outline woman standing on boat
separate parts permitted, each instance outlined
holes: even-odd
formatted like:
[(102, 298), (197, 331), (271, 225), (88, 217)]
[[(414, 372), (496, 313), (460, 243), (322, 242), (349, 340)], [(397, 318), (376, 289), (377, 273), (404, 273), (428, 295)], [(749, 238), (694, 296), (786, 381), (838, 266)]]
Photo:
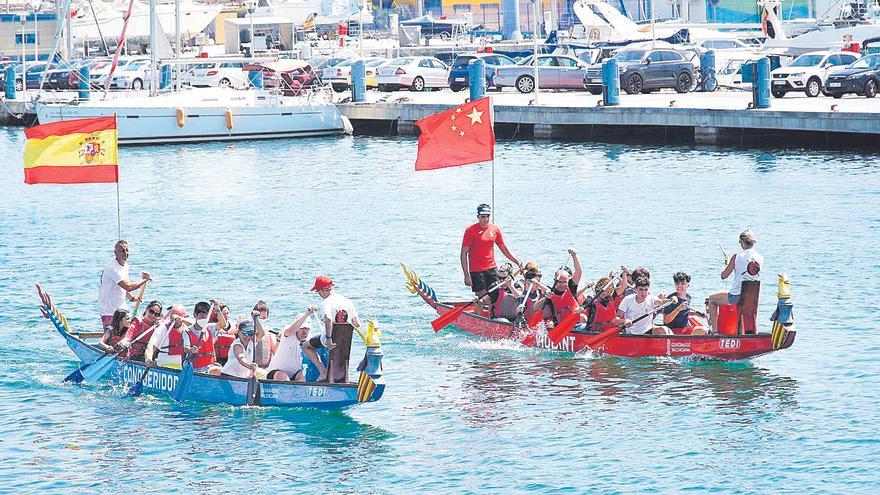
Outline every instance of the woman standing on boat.
[(708, 300), (708, 310), (713, 333), (717, 332), (718, 307), (722, 305), (734, 305), (739, 304), (743, 281), (760, 281), (760, 274), (764, 259), (754, 248), (757, 241), (753, 232), (747, 229), (740, 234), (739, 241), (742, 250), (728, 259), (725, 254), (725, 267), (721, 274), (721, 279), (727, 279), (732, 273), (734, 276), (729, 291), (723, 291), (712, 294)]

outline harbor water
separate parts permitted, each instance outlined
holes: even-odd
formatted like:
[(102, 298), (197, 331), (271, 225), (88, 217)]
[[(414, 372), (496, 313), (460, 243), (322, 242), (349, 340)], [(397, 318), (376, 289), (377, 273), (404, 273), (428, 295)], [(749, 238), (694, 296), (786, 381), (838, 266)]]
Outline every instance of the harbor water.
[[(364, 317), (377, 319), (383, 331), (387, 391), (381, 401), (339, 412), (175, 404), (166, 397), (122, 398), (122, 390), (109, 384), (69, 386), (60, 381), (80, 364), (39, 311), (33, 283), (40, 282), (76, 327), (98, 331), (96, 292), (101, 269), (111, 259), (117, 234), (115, 186), (109, 184), (24, 186), (22, 176), (23, 131), (0, 127), (0, 364), (0, 492), (9, 493), (555, 493), (878, 493), (880, 340), (874, 301), (880, 300), (880, 156), (867, 154), (509, 141), (498, 142), (494, 170), (496, 219), (512, 252), (522, 260), (536, 260), (547, 274), (566, 261), (566, 248), (576, 249), (590, 279), (623, 265), (648, 267), (655, 291), (672, 291), (672, 274), (681, 269), (691, 274), (694, 303), (725, 286), (719, 277), (723, 259), (718, 244), (733, 252), (739, 231), (751, 227), (766, 261), (759, 319), (762, 331), (768, 331), (778, 271), (790, 274), (798, 333), (794, 347), (746, 362), (713, 363), (660, 359), (631, 360), (525, 349), (515, 342), (487, 342), (448, 327), (435, 336), (429, 324), (436, 315), (406, 290), (399, 262), (408, 263), (444, 300), (468, 298), (458, 259), (462, 231), (475, 220), (475, 205), (492, 200), (492, 167), (487, 164), (416, 173), (414, 138), (353, 137), (244, 143), (123, 148), (120, 153), (122, 237), (130, 242), (132, 277), (144, 269), (154, 276), (145, 298), (192, 306), (201, 299), (220, 298), (240, 316), (259, 298), (269, 301), (271, 326), (284, 327), (319, 297), (308, 291), (316, 274), (330, 274)], [(353, 362), (364, 349), (355, 342)]]

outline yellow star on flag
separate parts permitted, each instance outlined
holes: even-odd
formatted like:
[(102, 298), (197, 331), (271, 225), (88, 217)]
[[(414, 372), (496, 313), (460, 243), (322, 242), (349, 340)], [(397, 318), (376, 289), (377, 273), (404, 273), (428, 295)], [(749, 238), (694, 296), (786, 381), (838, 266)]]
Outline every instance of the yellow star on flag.
[(463, 131), (461, 131), (460, 134), (461, 137), (464, 137), (465, 136), (465, 132)]
[(451, 128), (452, 131), (456, 131), (458, 129), (457, 126), (453, 125)]
[(481, 116), (485, 112), (481, 112), (477, 111), (476, 107), (473, 107), (472, 112), (471, 114), (467, 115), (466, 116), (471, 119), (472, 127), (475, 123), (479, 123), (482, 124)]

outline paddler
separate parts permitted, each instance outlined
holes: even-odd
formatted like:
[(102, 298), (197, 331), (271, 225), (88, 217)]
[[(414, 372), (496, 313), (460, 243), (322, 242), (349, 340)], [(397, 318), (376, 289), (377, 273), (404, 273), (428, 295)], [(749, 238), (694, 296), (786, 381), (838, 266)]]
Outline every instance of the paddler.
[(734, 274), (729, 291), (723, 291), (712, 294), (708, 299), (708, 312), (713, 334), (717, 332), (718, 305), (735, 305), (739, 303), (742, 285), (742, 281), (760, 281), (761, 269), (764, 261), (763, 257), (754, 248), (757, 241), (753, 232), (747, 229), (739, 235), (739, 243), (742, 250), (729, 258), (725, 255), (725, 267), (721, 274), (721, 279), (727, 279), (730, 275)]
[[(230, 348), (229, 356), (228, 360), (222, 369), (221, 374), (226, 376), (242, 378), (250, 378), (259, 370), (259, 366), (254, 362), (254, 338), (262, 338), (261, 330), (255, 330), (255, 325), (254, 321), (246, 321), (239, 322), (237, 336)], [(258, 315), (255, 315), (252, 319), (256, 320)]]
[(123, 339), (131, 323), (129, 310), (125, 309), (117, 309), (112, 316), (111, 324), (105, 328), (99, 346), (106, 351), (110, 351), (117, 348), (117, 347)]
[(627, 281), (630, 274), (626, 267), (622, 267), (622, 272), (618, 284), (614, 286), (613, 281), (616, 275), (612, 270), (607, 277), (601, 277), (594, 286), (594, 297), (589, 303), (587, 309), (592, 332), (602, 332), (614, 326), (622, 326), (623, 320), (617, 316), (617, 310), (628, 287)]
[(549, 303), (553, 325), (557, 324), (579, 306), (578, 295), (578, 286), (583, 274), (582, 267), (576, 252), (572, 249), (568, 249), (568, 254), (572, 259), (575, 267), (572, 273), (567, 266), (559, 268), (555, 273), (553, 282), (544, 298), (536, 304), (536, 308), (540, 308)]
[[(157, 324), (162, 315), (162, 302), (153, 300), (148, 303), (143, 315), (134, 317), (124, 337), (119, 343), (121, 346), (128, 347), (128, 358), (137, 361), (144, 361), (144, 355), (149, 341), (154, 330), (149, 330)], [(139, 340), (132, 342), (137, 336), (141, 336)]]
[(141, 272), (141, 280), (135, 282), (129, 281), (129, 266), (127, 262), (129, 255), (129, 244), (123, 240), (118, 240), (114, 247), (115, 258), (106, 265), (101, 275), (98, 296), (99, 307), (103, 329), (112, 323), (114, 312), (118, 309), (128, 309), (127, 301), (140, 301), (139, 297), (134, 296), (130, 293), (141, 288), (151, 279), (149, 273)]
[(153, 331), (144, 354), (144, 362), (150, 366), (161, 366), (176, 369), (182, 369), (183, 346), (182, 335), (185, 319), (188, 316), (184, 307), (178, 303), (168, 308), (170, 312), (168, 320), (161, 322), (157, 329)]
[(663, 309), (663, 313), (664, 325), (675, 333), (679, 334), (702, 335), (706, 334), (706, 329), (700, 325), (692, 325), (690, 321), (690, 314), (692, 311), (690, 304), (692, 297), (687, 292), (691, 278), (687, 273), (679, 271), (673, 275), (673, 279), (675, 286), (675, 292), (670, 297), (674, 303)]
[(474, 294), (482, 298), (477, 313), (486, 315), (486, 306), (490, 305), (489, 317), (494, 317), (494, 304), (497, 300), (498, 294), (497, 290), (487, 294), (487, 290), (498, 284), (498, 278), (494, 253), (495, 244), (506, 257), (518, 267), (522, 265), (508, 249), (505, 243), (500, 228), (490, 222), (491, 208), (488, 204), (480, 204), (477, 208), (477, 222), (466, 229), (463, 237), (460, 254), (460, 260), (466, 286), (471, 287)]
[(267, 378), (271, 380), (293, 381), (300, 382), (305, 381), (302, 362), (303, 344), (307, 338), (311, 327), (310, 322), (310, 316), (319, 310), (314, 306), (309, 306), (305, 312), (301, 314), (285, 329), (280, 333), (280, 341), (268, 368)]
[(635, 282), (635, 293), (624, 297), (617, 310), (618, 316), (624, 320), (623, 326), (628, 334), (641, 335), (647, 334), (662, 335), (672, 335), (666, 327), (654, 325), (651, 317), (632, 323), (635, 319), (651, 312), (665, 301), (663, 297), (654, 296), (650, 290), (650, 280), (644, 277), (638, 277)]
[[(195, 320), (188, 330), (182, 331), (182, 342), (185, 352), (191, 361), (195, 372), (219, 375), (222, 367), (217, 364), (214, 341), (218, 333), (217, 328), (225, 328), (226, 324), (224, 316), (218, 310), (217, 315), (218, 323), (208, 323), (209, 317), (212, 312), (212, 304), (202, 301), (195, 305), (193, 313)], [(212, 300), (213, 309), (219, 309), (217, 303)]]

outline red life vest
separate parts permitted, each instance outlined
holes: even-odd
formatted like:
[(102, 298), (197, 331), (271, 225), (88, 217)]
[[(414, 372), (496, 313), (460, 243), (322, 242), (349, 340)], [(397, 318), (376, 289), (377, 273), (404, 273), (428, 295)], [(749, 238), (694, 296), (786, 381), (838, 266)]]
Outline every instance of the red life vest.
[[(183, 355), (183, 350), (182, 331), (178, 328), (173, 327), (169, 330), (168, 337), (168, 344), (165, 352), (170, 356), (176, 356)], [(195, 341), (195, 338), (190, 341)]]
[(217, 360), (224, 360), (228, 359), (229, 352), (230, 348), (234, 341), (236, 337), (234, 334), (219, 334), (216, 339), (214, 343), (214, 347), (216, 355)]
[(142, 336), (137, 341), (133, 341), (145, 331), (149, 329), (139, 316), (132, 319), (127, 335), (131, 340), (131, 346), (128, 353), (128, 358), (139, 361), (143, 361), (147, 345), (152, 335), (154, 330), (152, 330)]
[(595, 310), (592, 325), (593, 331), (598, 331), (600, 332), (611, 328), (611, 322), (617, 318), (617, 309), (622, 298), (620, 297), (612, 297), (606, 306), (602, 304), (599, 300), (594, 300)]
[(199, 342), (199, 336), (190, 331), (189, 334), (192, 343), (198, 342), (199, 343), (197, 351), (191, 356), (193, 367), (197, 369), (212, 365), (216, 363), (214, 342), (210, 335), (203, 337)]
[(557, 295), (551, 291), (549, 294), (549, 298), (553, 305), (555, 312), (557, 323), (563, 319), (573, 310), (578, 306), (577, 302), (569, 289), (567, 287), (561, 295)]

